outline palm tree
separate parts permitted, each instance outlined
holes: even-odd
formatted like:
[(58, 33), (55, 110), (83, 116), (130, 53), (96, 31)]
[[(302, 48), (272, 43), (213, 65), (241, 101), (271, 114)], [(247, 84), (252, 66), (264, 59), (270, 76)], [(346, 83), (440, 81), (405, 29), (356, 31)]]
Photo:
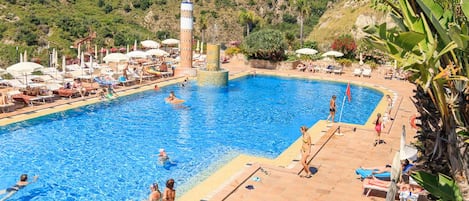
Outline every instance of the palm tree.
[(303, 47), (304, 24), (304, 20), (311, 14), (312, 7), (311, 3), (314, 1), (308, 0), (290, 0), (290, 4), (294, 6), (292, 7), (299, 13), (300, 31), (300, 46)]
[(239, 16), (239, 22), (246, 25), (246, 36), (249, 36), (250, 30), (251, 30), (253, 25), (259, 23), (261, 20), (262, 19), (258, 16), (252, 11), (243, 10), (239, 12), (238, 18)]
[(205, 42), (205, 31), (207, 30), (208, 26), (208, 18), (206, 14), (204, 13), (200, 15), (199, 20), (200, 28), (202, 36), (201, 35), (202, 42), (206, 43)]
[[(396, 5), (391, 1), (385, 1), (390, 8), (396, 27), (389, 29), (383, 24), (366, 30), (370, 35), (366, 39), (375, 47), (387, 53), (392, 58), (398, 61), (404, 70), (412, 73), (410, 79), (417, 87), (413, 101), (420, 115), (421, 123), (418, 138), (423, 157), (424, 171), (413, 176), (423, 187), (442, 200), (469, 200), (469, 142), (469, 77), (469, 65), (468, 56), (469, 32), (468, 23), (469, 11), (461, 8), (468, 8), (469, 2), (442, 1), (422, 0), (400, 0)], [(456, 185), (452, 184), (444, 175), (451, 175), (452, 179)], [(437, 173), (440, 175), (432, 177), (424, 172)], [(443, 180), (448, 182), (439, 187)], [(450, 188), (445, 190), (445, 186)]]

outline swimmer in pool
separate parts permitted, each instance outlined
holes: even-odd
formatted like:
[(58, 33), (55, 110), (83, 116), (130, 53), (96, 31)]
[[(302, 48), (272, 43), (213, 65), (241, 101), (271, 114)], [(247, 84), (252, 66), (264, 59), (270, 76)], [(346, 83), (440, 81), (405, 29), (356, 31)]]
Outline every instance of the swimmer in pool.
[(167, 154), (163, 148), (161, 149), (159, 149), (159, 153), (158, 158), (159, 156), (159, 161), (161, 164), (165, 164), (168, 160), (169, 162), (169, 158)]
[[(0, 194), (6, 194), (7, 192), (7, 195), (0, 200), (0, 201), (4, 201), (11, 197), (17, 192), (21, 189), (31, 183), (27, 181), (28, 179), (28, 175), (26, 174), (22, 174), (20, 177), (20, 181), (19, 181), (13, 186), (9, 188), (2, 190), (0, 190)], [(36, 182), (38, 178), (38, 176), (34, 176), (32, 183)]]
[(183, 103), (185, 101), (181, 99), (179, 99), (175, 96), (174, 91), (171, 91), (169, 95), (165, 100), (167, 103), (177, 104), (179, 103)]

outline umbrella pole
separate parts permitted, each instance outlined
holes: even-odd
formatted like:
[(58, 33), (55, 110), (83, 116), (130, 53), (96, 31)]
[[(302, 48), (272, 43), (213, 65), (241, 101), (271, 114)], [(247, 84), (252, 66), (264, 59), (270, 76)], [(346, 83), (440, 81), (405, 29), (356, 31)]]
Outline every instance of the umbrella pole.
[(340, 112), (338, 124), (339, 124), (338, 129), (338, 133), (337, 131), (336, 135), (342, 136), (345, 134), (341, 133), (340, 124), (342, 116), (345, 103), (346, 97), (347, 96), (344, 96)]

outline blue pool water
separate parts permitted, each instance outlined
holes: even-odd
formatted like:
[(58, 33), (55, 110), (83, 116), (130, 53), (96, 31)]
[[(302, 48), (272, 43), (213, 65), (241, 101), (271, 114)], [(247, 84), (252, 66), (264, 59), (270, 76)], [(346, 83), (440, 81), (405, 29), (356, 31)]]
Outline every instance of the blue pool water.
[[(148, 196), (149, 186), (152, 182), (158, 182), (162, 191), (167, 179), (172, 178), (176, 180), (177, 193), (181, 195), (231, 159), (240, 154), (246, 154), (274, 158), (286, 149), (300, 136), (299, 129), (301, 125), (312, 126), (316, 121), (327, 118), (329, 100), (332, 95), (336, 95), (339, 110), (347, 87), (343, 84), (296, 79), (279, 78), (267, 76), (246, 77), (230, 81), (228, 87), (218, 88), (200, 88), (194, 83), (184, 88), (175, 85), (162, 88), (160, 91), (149, 91), (109, 101), (14, 124), (0, 128), (0, 190), (9, 187), (17, 181), (20, 174), (24, 173), (40, 175), (39, 181), (18, 192), (11, 200), (142, 200)], [(380, 92), (358, 86), (351, 86), (352, 102), (345, 103), (342, 121), (350, 123), (364, 124), (382, 97)], [(159, 148), (165, 148), (176, 165), (166, 166), (159, 165), (157, 156)], [(176, 95), (186, 101), (183, 105), (177, 106), (164, 103), (164, 99), (172, 89)]]

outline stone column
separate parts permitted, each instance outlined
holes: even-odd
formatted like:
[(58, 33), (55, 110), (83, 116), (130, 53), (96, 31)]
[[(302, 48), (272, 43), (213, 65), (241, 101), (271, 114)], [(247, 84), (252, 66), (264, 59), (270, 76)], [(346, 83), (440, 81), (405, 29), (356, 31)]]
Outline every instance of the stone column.
[(207, 57), (206, 70), (209, 71), (219, 71), (220, 69), (220, 45), (216, 44), (207, 44)]
[(227, 86), (228, 80), (228, 71), (220, 68), (220, 45), (216, 44), (207, 44), (207, 61), (205, 69), (198, 69), (197, 74), (197, 82), (199, 86)]
[(193, 5), (189, 0), (185, 0), (181, 3), (180, 24), (180, 61), (179, 65), (176, 69), (175, 76), (193, 76), (194, 72), (195, 72), (192, 68), (192, 49), (193, 27)]

